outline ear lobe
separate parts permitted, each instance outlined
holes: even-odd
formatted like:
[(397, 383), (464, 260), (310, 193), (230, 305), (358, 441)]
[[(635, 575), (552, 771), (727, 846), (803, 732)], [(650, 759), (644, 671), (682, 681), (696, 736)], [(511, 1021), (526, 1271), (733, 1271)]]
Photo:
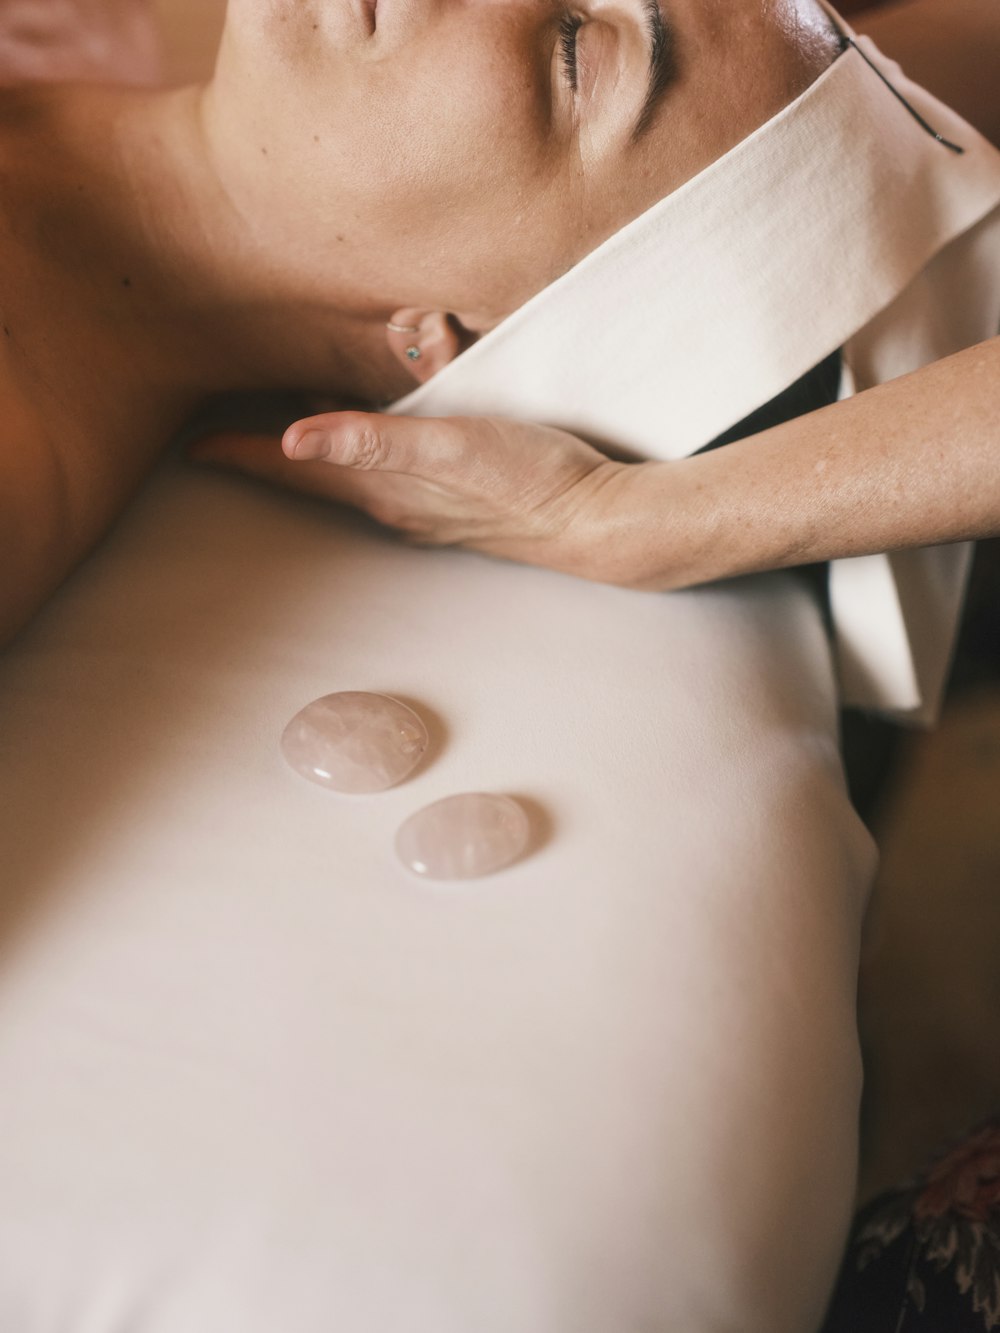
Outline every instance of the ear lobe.
[(412, 308), (401, 308), (395, 312), (386, 327), (387, 342), (392, 353), (419, 384), (429, 380), (473, 342), (476, 336), (465, 329), (454, 316), (440, 311), (423, 311)]

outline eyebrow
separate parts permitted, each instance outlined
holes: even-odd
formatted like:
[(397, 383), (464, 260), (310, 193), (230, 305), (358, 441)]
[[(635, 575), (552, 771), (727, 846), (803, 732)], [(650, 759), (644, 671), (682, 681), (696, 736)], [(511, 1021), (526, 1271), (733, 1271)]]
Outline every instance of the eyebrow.
[(633, 142), (638, 141), (649, 128), (662, 97), (672, 80), (676, 70), (673, 34), (662, 14), (658, 0), (643, 0), (644, 18), (649, 50), (649, 78), (644, 102), (632, 132)]

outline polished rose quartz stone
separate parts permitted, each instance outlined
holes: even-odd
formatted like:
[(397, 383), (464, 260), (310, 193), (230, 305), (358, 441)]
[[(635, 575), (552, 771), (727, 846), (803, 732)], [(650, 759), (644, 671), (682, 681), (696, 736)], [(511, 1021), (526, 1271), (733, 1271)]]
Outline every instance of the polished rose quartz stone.
[(517, 802), (505, 796), (482, 793), (467, 793), (443, 799), (418, 812), (403, 825), (397, 836), (396, 847), (399, 857), (411, 871), (428, 879), (449, 880), (480, 878), (505, 868), (519, 859), (528, 847), (530, 832), (529, 817)]
[(388, 696), (362, 692), (341, 692), (320, 698), (299, 712), (286, 727), (280, 744), (285, 758), (296, 772), (320, 785), (339, 792), (353, 794), (381, 792), (398, 784), (411, 774), (427, 751), (429, 739), (425, 724), (411, 708)]

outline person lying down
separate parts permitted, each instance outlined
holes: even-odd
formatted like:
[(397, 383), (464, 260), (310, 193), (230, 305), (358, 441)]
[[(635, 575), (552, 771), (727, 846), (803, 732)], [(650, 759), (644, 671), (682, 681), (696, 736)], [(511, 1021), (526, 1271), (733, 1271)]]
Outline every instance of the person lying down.
[[(970, 128), (900, 80), (907, 106), (883, 82), (897, 75), (810, 0), (714, 7), (695, 1), (575, 10), (521, 3), (422, 9), (394, 0), (360, 8), (233, 0), (216, 75), (205, 88), (158, 91), (78, 87), (4, 93), (4, 390), (0, 540), (2, 631), (11, 638), (117, 515), (174, 431), (213, 393), (295, 387), (356, 405), (399, 401), (399, 409), (515, 411), (644, 453), (701, 449), (777, 398), (836, 394), (849, 373), (862, 385), (985, 332), (995, 289), (986, 279), (1000, 195), (994, 158)], [(853, 1016), (858, 940), (872, 857), (836, 771), (827, 647), (810, 593), (780, 580), (769, 589), (663, 605), (679, 648), (636, 676), (641, 644), (664, 645), (648, 602), (602, 601), (624, 650), (596, 666), (608, 709), (647, 690), (657, 723), (632, 731), (639, 774), (622, 812), (601, 767), (590, 778), (630, 836), (578, 863), (572, 838), (524, 869), (533, 892), (500, 900), (512, 920), (541, 907), (495, 975), (502, 921), (488, 916), (485, 943), (456, 904), (454, 949), (401, 897), (392, 903), (436, 969), (371, 964), (353, 989), (353, 932), (329, 933), (322, 972), (344, 1022), (330, 1083), (321, 1062), (308, 1072), (350, 1126), (342, 1070), (358, 1075), (364, 1123), (403, 1108), (442, 1170), (428, 1183), (396, 1140), (349, 1139), (295, 1236), (305, 1250), (332, 1208), (350, 1220), (322, 1267), (292, 1266), (294, 1291), (327, 1292), (327, 1313), (301, 1315), (295, 1333), (342, 1317), (372, 1333), (397, 1333), (400, 1289), (422, 1299), (406, 1310), (407, 1333), (509, 1332), (797, 1333), (818, 1327), (850, 1215), (857, 1134), (858, 1056)], [(259, 1266), (244, 1263), (242, 1214), (185, 1290), (212, 1291), (240, 1329), (264, 1327), (247, 1291), (288, 1291), (267, 1221)], [(9, 1112), (0, 1152), (5, 1237), (52, 1236), (44, 1163), (20, 1150), (30, 1114)], [(909, 619), (857, 669), (894, 707), (923, 704)], [(471, 1277), (452, 1262), (454, 1231), (480, 1204), (476, 1175), (534, 1158), (542, 1144), (545, 1170), (505, 1176), (509, 1213), (496, 1207), (460, 1252), (475, 1251)], [(641, 743), (668, 714), (695, 730), (696, 810)], [(426, 1014), (427, 1069), (395, 1059), (382, 1086), (361, 1081), (384, 1023), (397, 1056), (408, 1008)], [(1, 1079), (17, 1107), (61, 1108), (20, 1041), (0, 1041)], [(215, 1183), (213, 1210), (244, 1189), (244, 1136), (230, 1135), (219, 1178), (214, 1150), (172, 1161)], [(147, 903), (183, 900), (186, 879), (167, 857), (141, 859), (161, 893), (130, 892), (132, 931)], [(495, 1099), (496, 1061), (472, 1017), (525, 1015)], [(72, 1302), (74, 1258), (21, 1244), (19, 1257), (43, 1264), (46, 1296)], [(113, 1239), (94, 1307), (130, 1282), (104, 1204), (86, 1226)], [(581, 932), (560, 938), (545, 911), (565, 852), (573, 872), (565, 901)], [(364, 895), (350, 882), (354, 933), (384, 885), (372, 872)], [(271, 1095), (266, 1060), (241, 1113), (248, 1126)], [(145, 1235), (155, 1189), (140, 1208), (126, 1186), (128, 1235)], [(0, 1266), (0, 1301), (23, 1311), (21, 1278)], [(868, 593), (835, 603), (841, 635), (851, 608), (876, 621)], [(13, 644), (4, 664), (20, 686), (38, 674)], [(240, 1049), (244, 1078), (268, 1037), (263, 1028)], [(595, 920), (608, 951), (573, 951)], [(554, 969), (570, 981), (566, 1011), (550, 999)], [(106, 1115), (80, 1118), (99, 1136), (120, 1112), (101, 1099)], [(440, 1099), (467, 1074), (473, 1091), (455, 1106)], [(341, 890), (325, 869), (315, 914)], [(23, 846), (16, 816), (0, 811), (15, 853)], [(546, 708), (529, 725), (555, 751)], [(520, 1085), (544, 1066), (550, 1098)], [(604, 1242), (592, 1274), (570, 1263)], [(147, 1014), (142, 986), (131, 986), (125, 1008)], [(115, 827), (114, 844), (143, 832), (138, 819)], [(20, 1032), (31, 1004), (0, 1012)], [(186, 987), (169, 991), (189, 1030)], [(207, 877), (196, 881), (199, 900), (219, 906)], [(315, 1149), (341, 1148), (325, 1121)], [(241, 920), (253, 898), (249, 876), (238, 894)], [(531, 1006), (517, 1003), (542, 959)], [(359, 1235), (375, 1248), (352, 1266)], [(182, 1229), (206, 1235), (181, 1208)]]
[[(11, 168), (4, 380), (12, 429), (3, 453), (6, 575), (0, 594), (0, 633), (9, 636), (95, 541), (170, 435), (213, 392), (302, 387), (347, 403), (387, 403), (433, 373), (662, 197), (674, 201), (605, 247), (600, 258), (466, 358), (447, 383), (411, 401), (420, 412), (487, 411), (551, 422), (652, 455), (673, 457), (700, 448), (867, 327), (927, 262), (996, 203), (975, 135), (962, 162), (930, 138), (924, 143), (873, 69), (854, 75), (867, 100), (862, 116), (815, 108), (829, 135), (825, 159), (844, 172), (842, 193), (826, 188), (820, 217), (803, 161), (808, 110), (777, 151), (800, 159), (775, 177), (764, 218), (742, 228), (735, 246), (723, 226), (704, 227), (698, 210), (723, 214), (772, 148), (750, 136), (831, 67), (845, 40), (828, 12), (815, 3), (787, 4), (765, 21), (737, 6), (718, 29), (702, 5), (681, 3), (664, 18), (650, 10), (585, 22), (528, 6), (435, 22), (411, 35), (402, 16), (333, 9), (314, 30), (298, 7), (231, 6), (216, 76), (207, 87), (160, 93), (86, 89), (9, 92), (5, 152)], [(898, 585), (928, 587), (916, 561), (890, 575), (888, 639), (873, 647), (870, 595), (883, 574), (835, 567), (830, 581), (848, 697), (916, 713), (933, 711), (948, 652), (962, 558), (953, 559), (944, 604), (932, 611), (939, 648), (914, 652)], [(861, 387), (995, 332), (988, 284), (977, 295), (980, 321), (881, 369), (849, 347), (847, 369)], [(833, 285), (844, 310), (787, 358), (778, 341), (815, 324), (819, 263), (849, 245), (856, 269)], [(890, 126), (927, 165), (925, 194), (877, 198), (890, 170)], [(718, 255), (730, 255), (732, 291), (753, 271), (764, 298), (737, 302), (712, 276)], [(927, 234), (890, 244), (898, 210), (924, 213)], [(642, 245), (663, 257), (698, 245), (702, 262), (677, 261), (652, 279)], [(794, 234), (784, 221), (811, 206), (824, 235)], [(716, 410), (678, 421), (679, 385)], [(853, 154), (846, 137), (864, 132), (866, 118), (880, 162)], [(865, 209), (881, 223), (880, 240), (854, 245)], [(722, 171), (704, 172), (742, 142), (744, 151)], [(713, 394), (701, 393), (698, 372), (711, 366)], [(659, 240), (687, 225), (685, 245)], [(578, 337), (554, 332), (566, 313)], [(600, 336), (581, 335), (599, 309)], [(580, 396), (581, 384), (600, 400), (594, 411)], [(498, 115), (506, 129), (499, 145), (490, 134)], [(625, 271), (641, 275), (627, 300)], [(439, 69), (454, 70), (441, 98)], [(938, 211), (927, 189), (953, 203)], [(647, 299), (672, 284), (672, 300)], [(764, 314), (777, 331), (761, 336)], [(64, 312), (54, 330), (47, 309)]]
[(795, 97), (831, 63), (840, 45), (829, 19), (815, 4), (792, 4), (764, 23), (748, 5), (718, 30), (696, 4), (653, 31), (646, 10), (629, 9), (585, 31), (556, 10), (529, 5), (434, 13), (410, 32), (405, 13), (332, 6), (315, 20), (310, 6), (230, 4), (217, 71), (208, 86), (162, 92), (83, 87), (5, 92), (5, 327), (2, 374), (8, 431), (3, 450), (3, 569), (0, 634), (14, 633), (102, 532), (170, 436), (212, 392), (303, 386), (349, 402), (390, 402), (412, 383), (384, 326), (400, 310), (440, 310), (439, 341), (474, 338), (493, 327), (633, 217), (714, 161)]
[[(387, 326), (388, 341), (422, 387), (391, 408), (391, 416), (324, 415), (302, 421), (286, 434), (287, 461), (273, 445), (233, 437), (207, 441), (196, 456), (360, 507), (427, 544), (455, 544), (624, 586), (660, 590), (844, 555), (830, 567), (829, 590), (845, 702), (930, 720), (936, 714), (951, 652), (969, 550), (904, 550), (1000, 530), (990, 471), (997, 343), (950, 362), (912, 388), (906, 384), (817, 424), (677, 469), (673, 461), (766, 429), (991, 338), (1000, 329), (1000, 259), (996, 216), (998, 156), (991, 146), (840, 24), (846, 53), (793, 105), (618, 233), (470, 349), (455, 314), (415, 307), (399, 310)], [(666, 466), (638, 467), (604, 458), (582, 441), (637, 459), (671, 460)]]

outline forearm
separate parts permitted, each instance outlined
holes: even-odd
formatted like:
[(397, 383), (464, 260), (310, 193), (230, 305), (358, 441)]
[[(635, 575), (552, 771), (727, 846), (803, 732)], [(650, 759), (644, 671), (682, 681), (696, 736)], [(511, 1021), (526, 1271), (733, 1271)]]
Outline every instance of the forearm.
[(861, 395), (727, 447), (679, 462), (644, 464), (620, 470), (613, 480), (601, 540), (617, 549), (615, 580), (646, 588), (680, 587), (757, 571), (916, 546), (937, 544), (1000, 534), (1000, 339), (995, 339)]
[(572, 435), (551, 428), (495, 418), (424, 418), (337, 411), (297, 422), (284, 436), (284, 453), (271, 439), (229, 435), (204, 442), (197, 457), (357, 507), (422, 544), (466, 546), (492, 555), (611, 584), (650, 589), (676, 588), (772, 568), (1000, 533), (1000, 338), (859, 396), (738, 443), (676, 463), (614, 462)]
[(10, 397), (4, 399), (8, 429), (0, 440), (0, 645), (8, 641), (24, 626), (107, 531), (141, 477), (146, 460), (141, 451), (73, 447), (41, 425), (36, 414)]

